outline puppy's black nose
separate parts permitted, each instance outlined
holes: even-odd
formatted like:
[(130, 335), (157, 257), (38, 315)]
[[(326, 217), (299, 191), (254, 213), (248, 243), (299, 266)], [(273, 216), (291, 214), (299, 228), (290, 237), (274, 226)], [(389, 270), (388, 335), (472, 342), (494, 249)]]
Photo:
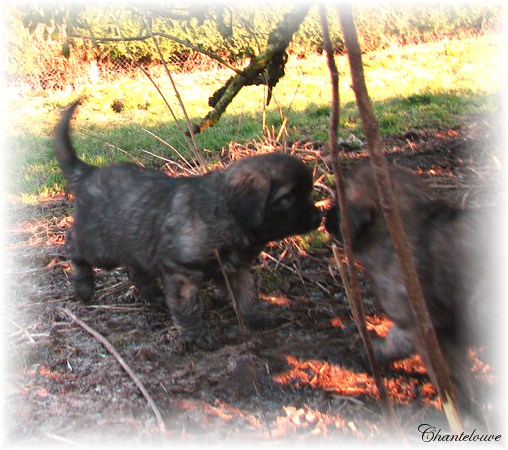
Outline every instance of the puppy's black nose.
[(310, 220), (312, 228), (317, 228), (321, 224), (322, 218), (321, 211), (317, 208), (315, 206), (313, 211), (312, 211)]
[(328, 210), (325, 216), (325, 227), (326, 231), (340, 241), (342, 241), (340, 232), (339, 215), (338, 207), (334, 206)]

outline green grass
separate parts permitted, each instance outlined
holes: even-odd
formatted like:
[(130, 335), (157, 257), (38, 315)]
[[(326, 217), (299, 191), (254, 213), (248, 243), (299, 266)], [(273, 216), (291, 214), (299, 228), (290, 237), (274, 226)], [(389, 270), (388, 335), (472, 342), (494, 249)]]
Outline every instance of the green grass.
[[(78, 95), (85, 99), (75, 119), (73, 139), (78, 152), (85, 160), (99, 165), (132, 158), (106, 144), (115, 145), (147, 165), (160, 166), (163, 162), (142, 152), (146, 149), (162, 156), (178, 159), (172, 150), (142, 129), (146, 129), (168, 142), (187, 157), (192, 158), (186, 142), (153, 86), (146, 78), (93, 87), (85, 87), (75, 94), (59, 93), (47, 97), (27, 96), (10, 101), (10, 120), (8, 125), (9, 177), (8, 187), (11, 194), (27, 200), (37, 195), (62, 191), (65, 184), (54, 160), (50, 136), (61, 109)], [(465, 115), (497, 110), (502, 87), (500, 37), (487, 35), (476, 39), (457, 40), (405, 47), (364, 55), (366, 80), (382, 135), (399, 134), (413, 128), (438, 128), (455, 126), (461, 123)], [(275, 88), (274, 97), (267, 111), (267, 123), (270, 129), (279, 130), (283, 118), (287, 117), (287, 140), (317, 140), (326, 142), (330, 108), (330, 92), (329, 75), (324, 56), (311, 55), (304, 60), (290, 58), (286, 70), (286, 75)], [(231, 142), (244, 143), (262, 138), (263, 87), (247, 87), (237, 96), (218, 124), (197, 137), (199, 147), (209, 155), (219, 152)], [(209, 111), (208, 98), (231, 76), (228, 71), (175, 75), (175, 80), (191, 120), (196, 123)], [(346, 56), (336, 58), (340, 74), (341, 119), (339, 135), (346, 137), (352, 133), (362, 139), (363, 134), (354, 99)], [(163, 76), (158, 81), (178, 115), (180, 123), (184, 123), (168, 80)], [(111, 106), (115, 100), (122, 100), (123, 108), (120, 113), (114, 112)]]

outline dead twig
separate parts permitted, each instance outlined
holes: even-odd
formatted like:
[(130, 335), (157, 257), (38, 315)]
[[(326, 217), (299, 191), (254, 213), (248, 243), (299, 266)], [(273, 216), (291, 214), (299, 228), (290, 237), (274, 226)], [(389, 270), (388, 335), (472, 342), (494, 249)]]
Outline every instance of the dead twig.
[(215, 256), (218, 262), (226, 287), (228, 294), (232, 302), (235, 313), (239, 324), (244, 345), (249, 364), (249, 368), (251, 372), (252, 380), (261, 414), (270, 438), (272, 437), (272, 433), (264, 408), (261, 398), (256, 370), (248, 344), (247, 333), (242, 316), (239, 309), (235, 296), (233, 292), (226, 272), (224, 267), (218, 250), (214, 249)]
[(80, 443), (64, 437), (58, 435), (47, 431), (46, 436), (47, 438), (58, 443), (58, 444), (62, 444), (66, 446), (77, 447), (84, 447), (84, 445)]
[[(36, 268), (31, 269), (17, 270), (7, 270), (5, 271), (5, 275), (10, 276), (25, 276), (38, 273), (47, 271), (56, 266), (58, 264), (54, 264), (54, 265)], [(63, 265), (64, 264), (60, 264), (58, 265)]]
[(166, 428), (161, 412), (148, 392), (138, 377), (113, 346), (107, 339), (67, 309), (59, 307), (57, 310), (69, 318), (94, 337), (113, 355), (118, 362), (127, 373), (144, 396), (156, 417), (161, 435), (166, 435)]
[(132, 284), (133, 283), (129, 280), (125, 280), (115, 284), (111, 286), (100, 289), (97, 293), (97, 299), (99, 300), (105, 297), (106, 296), (115, 294), (123, 291), (129, 288)]
[(192, 150), (195, 157), (203, 174), (207, 171), (207, 164), (203, 156), (199, 150), (199, 147), (196, 139), (194, 130), (186, 109), (170, 70), (164, 58), (157, 39), (153, 33), (151, 18), (147, 15), (145, 15), (145, 25), (150, 35), (152, 36), (152, 40), (160, 57), (160, 60), (169, 79), (178, 102), (186, 122), (188, 133), (185, 134), (190, 137)]
[(46, 306), (50, 304), (57, 303), (61, 303), (69, 301), (73, 299), (74, 298), (73, 294), (59, 299), (50, 300), (46, 300), (38, 302), (32, 302), (10, 305), (14, 308), (32, 308), (36, 306), (40, 306), (42, 305)]
[(92, 133), (86, 133), (88, 132), (81, 131), (80, 133), (87, 136), (100, 140), (104, 143), (104, 145), (120, 152), (131, 158), (135, 163), (142, 167), (145, 167), (143, 163), (137, 158), (131, 154), (127, 151), (115, 145), (108, 142), (103, 138)]
[(19, 325), (12, 319), (10, 320), (11, 324), (15, 326), (18, 330), (19, 331), (15, 333), (8, 337), (13, 337), (16, 335), (21, 333), (21, 334), (25, 335), (32, 344), (35, 342), (32, 336), (29, 334), (28, 329), (28, 328), (33, 327), (33, 325), (28, 327), (23, 328), (23, 327)]
[(143, 311), (143, 309), (142, 305), (132, 306), (126, 306), (128, 305), (122, 306), (100, 305), (85, 305), (87, 306), (83, 306), (87, 309), (103, 310), (114, 311), (119, 311), (123, 313), (126, 312), (134, 312), (138, 313)]
[[(185, 163), (190, 169), (182, 169), (187, 170), (190, 174), (194, 175), (198, 175), (199, 173), (194, 166), (193, 167), (182, 154), (173, 146), (155, 134), (144, 128), (143, 127), (143, 131), (144, 131), (152, 136), (158, 140), (169, 148), (179, 156)], [(163, 160), (167, 162), (174, 162), (168, 159), (167, 159), (145, 150), (142, 150), (146, 153), (150, 154)]]
[(135, 157), (125, 150), (121, 148), (116, 145), (108, 143), (105, 144), (105, 145), (114, 149), (115, 150), (119, 151), (124, 154), (128, 156), (132, 159), (141, 167), (145, 167), (145, 166), (139, 159)]
[[(120, 32), (121, 39), (124, 43), (126, 49), (133, 58), (136, 63), (137, 67), (146, 75), (149, 80), (153, 85), (159, 94), (166, 105), (169, 111), (173, 118), (175, 124), (180, 131), (190, 147), (193, 147), (194, 143), (187, 135), (185, 131), (179, 121), (172, 107), (162, 91), (157, 84), (154, 79), (150, 74), (148, 70), (143, 67), (143, 65), (138, 62), (130, 48), (127, 43), (128, 39), (123, 37), (122, 33)], [(202, 156), (197, 152), (198, 162), (201, 163)], [(206, 166), (201, 166), (202, 170), (204, 171)]]
[(331, 291), (317, 281), (313, 280), (304, 274), (298, 271), (297, 269), (283, 263), (279, 260), (266, 252), (262, 251), (261, 254), (263, 257), (275, 263), (275, 267), (273, 270), (277, 271), (278, 267), (285, 269), (292, 273), (294, 275), (298, 276), (301, 282), (305, 284), (305, 282), (313, 284), (327, 294), (331, 296)]

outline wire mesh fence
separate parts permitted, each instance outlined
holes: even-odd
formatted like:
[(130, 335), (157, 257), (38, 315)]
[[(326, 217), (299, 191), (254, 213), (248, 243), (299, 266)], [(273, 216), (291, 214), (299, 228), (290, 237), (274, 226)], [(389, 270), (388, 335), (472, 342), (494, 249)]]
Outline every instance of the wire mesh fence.
[[(165, 70), (161, 61), (136, 60), (124, 58), (113, 59), (109, 57), (97, 58), (88, 58), (78, 54), (71, 54), (68, 59), (54, 51), (41, 53), (38, 63), (33, 71), (15, 77), (11, 77), (6, 81), (10, 85), (22, 85), (33, 91), (38, 91), (77, 90), (85, 86), (92, 84), (108, 83), (127, 78), (135, 79), (143, 75), (141, 68), (148, 70), (156, 79)], [(174, 73), (190, 73), (203, 70), (212, 70), (220, 68), (220, 63), (196, 51), (187, 52), (169, 55), (165, 62), (168, 68)]]

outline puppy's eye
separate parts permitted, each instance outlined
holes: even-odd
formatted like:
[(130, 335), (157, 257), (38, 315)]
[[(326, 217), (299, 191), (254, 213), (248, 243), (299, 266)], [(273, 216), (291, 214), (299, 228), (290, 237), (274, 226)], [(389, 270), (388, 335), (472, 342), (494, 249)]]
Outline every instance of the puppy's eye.
[(290, 192), (275, 200), (274, 205), (278, 207), (279, 208), (287, 209), (291, 207), (295, 202), (295, 196)]

